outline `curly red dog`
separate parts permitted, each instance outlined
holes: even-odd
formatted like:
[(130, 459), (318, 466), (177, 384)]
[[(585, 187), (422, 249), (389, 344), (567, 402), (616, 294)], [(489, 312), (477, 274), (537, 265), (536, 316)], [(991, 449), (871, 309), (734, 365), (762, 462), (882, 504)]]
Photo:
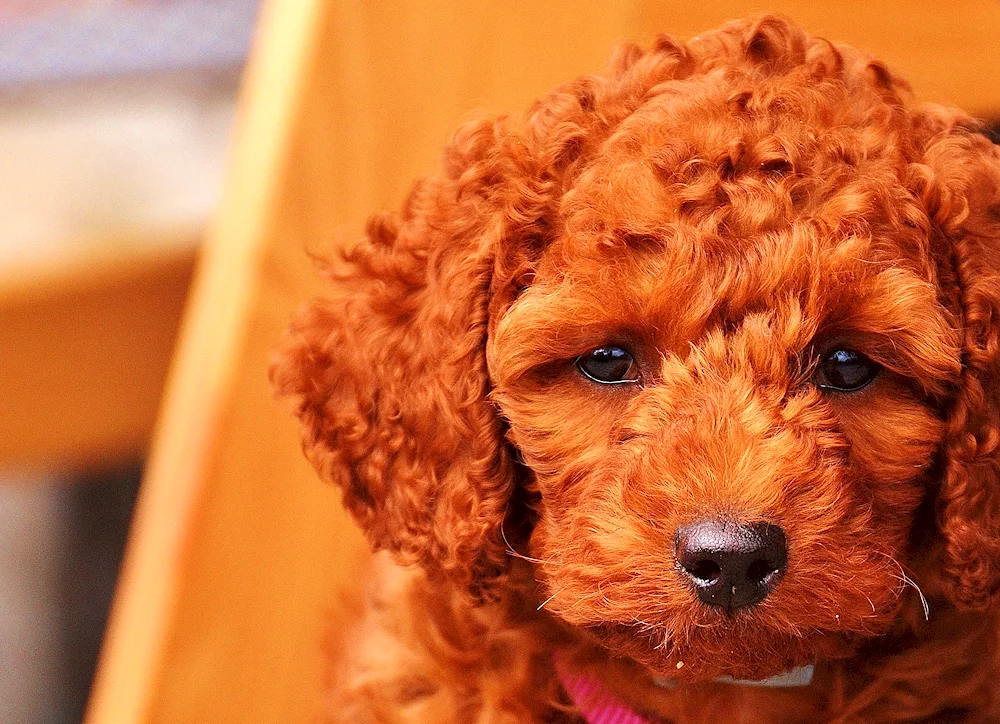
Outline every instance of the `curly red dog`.
[(272, 373), (279, 390), (298, 398), (306, 451), (324, 478), (343, 486), (347, 506), (376, 548), (390, 550), (401, 567), (383, 560), (368, 614), (353, 637), (329, 711), (334, 721), (447, 723), (552, 722), (998, 722), (1000, 714), (996, 612), (1000, 569), (1000, 154), (969, 117), (954, 109), (910, 103), (904, 82), (866, 54), (810, 36), (783, 18), (736, 22), (684, 44), (663, 36), (647, 51), (628, 44), (616, 53), (607, 72), (559, 85), (521, 117), (479, 120), (460, 127), (445, 150), (443, 173), (417, 183), (400, 212), (372, 216), (366, 238), (329, 266), (333, 294), (299, 314)]

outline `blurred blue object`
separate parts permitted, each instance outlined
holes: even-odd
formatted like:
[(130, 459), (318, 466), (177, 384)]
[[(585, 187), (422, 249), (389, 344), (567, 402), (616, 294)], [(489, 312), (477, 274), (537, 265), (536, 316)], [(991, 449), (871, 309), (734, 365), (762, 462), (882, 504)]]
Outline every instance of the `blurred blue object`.
[(0, 28), (0, 87), (7, 87), (84, 80), (199, 68), (228, 68), (242, 65), (248, 53), (258, 4), (256, 0), (178, 0), (147, 5), (114, 5), (54, 9), (44, 14)]

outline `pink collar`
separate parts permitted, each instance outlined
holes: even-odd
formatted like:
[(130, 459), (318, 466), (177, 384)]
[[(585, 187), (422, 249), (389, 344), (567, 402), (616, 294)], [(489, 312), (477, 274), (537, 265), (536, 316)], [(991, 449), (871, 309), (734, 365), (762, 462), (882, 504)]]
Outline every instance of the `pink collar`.
[(555, 666), (560, 682), (575, 706), (588, 724), (655, 724), (654, 720), (642, 716), (632, 710), (609, 690), (595, 677), (569, 671), (559, 656), (554, 657)]
[[(554, 655), (553, 661), (560, 682), (573, 704), (588, 724), (655, 724), (656, 720), (650, 719), (635, 712), (612, 692), (596, 677), (571, 671), (561, 655)], [(813, 676), (814, 666), (809, 665), (796, 668), (762, 681), (734, 680), (729, 677), (721, 677), (715, 681), (738, 685), (760, 687), (800, 687), (810, 685)]]

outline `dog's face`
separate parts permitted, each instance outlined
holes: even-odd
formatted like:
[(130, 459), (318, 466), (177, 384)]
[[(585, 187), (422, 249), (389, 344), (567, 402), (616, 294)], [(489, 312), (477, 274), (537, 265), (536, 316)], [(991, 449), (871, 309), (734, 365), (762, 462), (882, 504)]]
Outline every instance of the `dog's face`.
[[(495, 398), (541, 499), (529, 555), (538, 560), (549, 610), (665, 675), (757, 677), (848, 651), (857, 636), (881, 632), (901, 605), (909, 534), (943, 430), (941, 399), (958, 380), (960, 349), (954, 319), (941, 303), (926, 236), (897, 216), (920, 211), (892, 179), (904, 160), (897, 149), (868, 149), (862, 130), (838, 129), (834, 149), (828, 137), (852, 109), (846, 99), (822, 99), (844, 114), (803, 124), (801, 106), (761, 116), (725, 101), (741, 89), (704, 78), (685, 94), (652, 101), (625, 122), (562, 199), (558, 226), (564, 230), (537, 264), (532, 283), (499, 319), (488, 349)], [(840, 153), (844, 146), (868, 157), (863, 164), (847, 163)], [(774, 540), (744, 541), (767, 524)], [(774, 94), (803, 90), (795, 80), (769, 90)]]
[(420, 185), (399, 217), (376, 216), (331, 301), (317, 303), (301, 316), (273, 375), (283, 391), (300, 395), (306, 448), (322, 473), (344, 486), (346, 502), (375, 543), (481, 594), (502, 585), (509, 531), (517, 528), (519, 489), (529, 497), (533, 525), (522, 552), (534, 560), (544, 609), (665, 676), (763, 678), (798, 664), (848, 655), (863, 640), (887, 631), (904, 603), (917, 509), (937, 510), (941, 588), (959, 605), (985, 607), (999, 585), (996, 389), (1000, 287), (1000, 162), (988, 142), (959, 128), (959, 114), (906, 110), (885, 70), (774, 19), (735, 25), (686, 47), (665, 42), (645, 55), (627, 49), (609, 77), (582, 79), (541, 102), (521, 134), (488, 122), (464, 128), (449, 147), (445, 178)]

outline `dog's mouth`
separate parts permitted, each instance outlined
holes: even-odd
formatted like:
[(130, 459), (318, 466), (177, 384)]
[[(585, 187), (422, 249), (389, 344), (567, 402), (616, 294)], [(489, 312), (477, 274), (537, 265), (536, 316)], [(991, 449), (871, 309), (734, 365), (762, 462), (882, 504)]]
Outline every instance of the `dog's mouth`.
[(858, 639), (847, 632), (827, 633), (806, 638), (763, 630), (743, 630), (744, 636), (694, 637), (665, 646), (650, 645), (649, 640), (630, 632), (627, 627), (611, 625), (590, 628), (590, 632), (602, 647), (616, 657), (631, 659), (643, 667), (652, 678), (669, 686), (684, 683), (715, 682), (739, 686), (771, 688), (791, 688), (808, 686), (812, 681), (816, 662), (842, 660), (857, 651)]

